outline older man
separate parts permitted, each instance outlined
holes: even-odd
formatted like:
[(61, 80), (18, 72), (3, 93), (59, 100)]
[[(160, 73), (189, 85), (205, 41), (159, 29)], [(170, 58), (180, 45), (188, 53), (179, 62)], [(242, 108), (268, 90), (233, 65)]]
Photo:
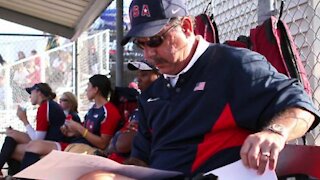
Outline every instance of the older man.
[(311, 128), (315, 127), (319, 120), (319, 114), (299, 83), (294, 79), (289, 79), (275, 70), (260, 54), (244, 49), (239, 49), (218, 45), (210, 44), (194, 34), (193, 18), (188, 15), (184, 0), (133, 0), (130, 7), (131, 28), (121, 44), (125, 44), (131, 40), (143, 50), (145, 59), (151, 64), (155, 65), (163, 75), (148, 88), (141, 96), (139, 104), (141, 115), (138, 134), (134, 140), (131, 163), (161, 169), (179, 171), (189, 176), (217, 168), (241, 159), (244, 165), (250, 168), (256, 169), (258, 173), (263, 173), (268, 163), (270, 169), (275, 169), (278, 157), (286, 142), (301, 136)]

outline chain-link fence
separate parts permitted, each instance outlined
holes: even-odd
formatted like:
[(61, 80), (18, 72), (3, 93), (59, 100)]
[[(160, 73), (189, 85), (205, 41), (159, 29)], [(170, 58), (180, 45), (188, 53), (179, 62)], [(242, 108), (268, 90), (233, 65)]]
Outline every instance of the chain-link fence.
[[(91, 106), (86, 96), (86, 89), (89, 78), (95, 74), (103, 74), (109, 76), (113, 85), (115, 84), (116, 58), (115, 56), (116, 52), (114, 37), (115, 33), (106, 30), (90, 35), (84, 34), (75, 42), (68, 43), (39, 53), (34, 52), (20, 58), (14, 61), (9, 61), (0, 67), (0, 113), (1, 119), (0, 132), (4, 132), (6, 127), (10, 126), (15, 129), (24, 130), (24, 125), (16, 118), (16, 111), (17, 105), (22, 105), (27, 108), (27, 113), (30, 121), (33, 125), (36, 113), (36, 106), (32, 106), (29, 99), (29, 95), (24, 89), (38, 82), (44, 82), (48, 83), (56, 94), (58, 99), (63, 92), (70, 91), (77, 94), (79, 106), (79, 112), (81, 119)], [(2, 54), (6, 59), (11, 55), (22, 51), (27, 52), (30, 48), (30, 52), (35, 49), (45, 49), (48, 44), (55, 44), (53, 43), (48, 43), (50, 38), (40, 39), (41, 44), (37, 48), (38, 37), (34, 38), (35, 47), (31, 44), (25, 44), (29, 47), (24, 47), (23, 37), (19, 41), (15, 41), (16, 37), (10, 36), (0, 36), (9, 43), (0, 43), (1, 49), (10, 49), (6, 46), (15, 47), (10, 50), (8, 54)], [(126, 69), (127, 62), (140, 58), (142, 54), (133, 47), (132, 43), (125, 47), (124, 83), (128, 84), (134, 80), (134, 73)], [(19, 49), (16, 53), (12, 49)], [(0, 144), (3, 140), (3, 136), (0, 140)], [(15, 39), (12, 41), (9, 39)]]
[[(115, 86), (116, 56), (116, 49), (115, 32), (107, 30), (105, 31), (96, 33), (92, 35), (88, 36), (82, 36), (77, 42), (77, 71), (78, 76), (77, 81), (77, 90), (78, 94), (79, 108), (80, 112), (84, 113), (90, 108), (91, 104), (87, 99), (85, 91), (89, 79), (92, 75), (97, 74), (104, 74), (110, 77), (113, 87)], [(126, 68), (127, 62), (141, 57), (141, 53), (140, 53), (134, 48), (132, 43), (130, 43), (124, 47), (124, 55), (125, 59), (124, 70), (124, 84), (129, 84), (129, 82), (133, 81), (135, 74)]]
[[(316, 0), (286, 0), (284, 6), (282, 18), (287, 24), (293, 36), (299, 52), (306, 69), (309, 81), (313, 90), (312, 96), (315, 104), (320, 109), (320, 88), (319, 84), (320, 76), (320, 62), (319, 58), (320, 54), (320, 2)], [(264, 16), (273, 15), (278, 16), (280, 9), (281, 0), (208, 0), (202, 1), (192, 0), (188, 0), (189, 11), (192, 15), (196, 15), (202, 13), (207, 9), (206, 13), (214, 15), (214, 19), (218, 27), (219, 33), (219, 38), (222, 43), (226, 40), (236, 40), (238, 36), (243, 35), (248, 36), (251, 28), (253, 28), (258, 25), (258, 19)], [(313, 134), (319, 134), (319, 127), (314, 130)], [(263, 2), (266, 6), (261, 5)], [(268, 13), (268, 7), (270, 10)]]

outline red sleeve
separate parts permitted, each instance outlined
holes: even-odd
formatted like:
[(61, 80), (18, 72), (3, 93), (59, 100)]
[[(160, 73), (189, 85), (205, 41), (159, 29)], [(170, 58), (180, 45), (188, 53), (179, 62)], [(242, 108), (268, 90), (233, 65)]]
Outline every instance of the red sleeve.
[(40, 106), (37, 111), (36, 122), (36, 131), (47, 131), (48, 129), (49, 124), (48, 121), (49, 123), (48, 114), (48, 109), (49, 111), (48, 102), (46, 101), (44, 102), (43, 102)]
[(110, 102), (105, 105), (106, 115), (105, 119), (106, 120), (102, 121), (101, 126), (100, 133), (108, 135), (113, 136), (118, 127), (119, 123), (120, 123), (121, 117), (119, 112), (115, 106), (111, 103)]

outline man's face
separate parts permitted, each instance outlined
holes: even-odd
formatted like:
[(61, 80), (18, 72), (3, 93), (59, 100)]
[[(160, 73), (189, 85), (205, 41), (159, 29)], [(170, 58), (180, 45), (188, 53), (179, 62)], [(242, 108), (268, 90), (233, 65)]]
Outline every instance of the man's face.
[(137, 73), (138, 86), (141, 91), (143, 91), (149, 87), (153, 81), (155, 81), (158, 77), (158, 76), (155, 72), (151, 71), (142, 71), (140, 69)]
[(173, 75), (179, 73), (186, 65), (185, 61), (189, 54), (188, 44), (188, 40), (180, 23), (174, 22), (176, 23), (170, 23), (165, 26), (156, 36), (162, 36), (162, 43), (156, 47), (153, 47), (146, 45), (149, 40), (149, 42), (154, 38), (136, 38), (135, 41), (144, 45), (143, 47), (144, 57), (150, 64), (152, 64), (158, 68), (160, 73), (165, 74), (171, 74)]

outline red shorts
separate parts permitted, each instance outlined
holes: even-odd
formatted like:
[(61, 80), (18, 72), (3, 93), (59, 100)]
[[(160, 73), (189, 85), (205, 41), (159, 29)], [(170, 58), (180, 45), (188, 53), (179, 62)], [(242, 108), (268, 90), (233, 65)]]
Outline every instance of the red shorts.
[(60, 142), (59, 143), (61, 147), (61, 151), (64, 151), (65, 149), (70, 143)]
[(121, 156), (116, 153), (112, 153), (110, 154), (109, 154), (107, 158), (111, 159), (112, 160), (122, 164), (122, 162), (123, 164), (126, 159), (125, 157)]

